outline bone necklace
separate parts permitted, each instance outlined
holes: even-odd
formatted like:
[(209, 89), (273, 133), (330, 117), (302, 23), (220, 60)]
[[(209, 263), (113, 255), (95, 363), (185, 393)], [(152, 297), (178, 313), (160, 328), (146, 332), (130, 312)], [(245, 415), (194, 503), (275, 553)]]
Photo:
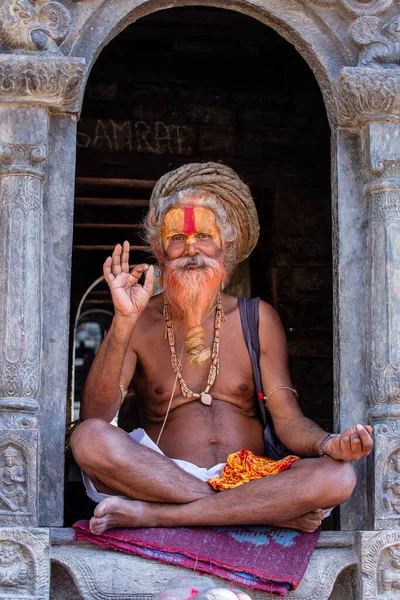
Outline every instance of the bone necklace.
[(196, 393), (189, 388), (183, 378), (182, 373), (182, 365), (176, 354), (176, 342), (171, 312), (167, 302), (164, 298), (164, 306), (163, 313), (165, 321), (165, 339), (168, 339), (171, 355), (171, 366), (173, 370), (177, 375), (179, 382), (182, 394), (186, 398), (198, 398), (205, 405), (209, 406), (212, 402), (212, 397), (209, 392), (219, 373), (219, 335), (221, 322), (225, 320), (221, 299), (221, 294), (218, 293), (214, 326), (215, 331), (211, 357), (212, 361), (210, 367), (206, 387), (204, 391), (200, 393)]

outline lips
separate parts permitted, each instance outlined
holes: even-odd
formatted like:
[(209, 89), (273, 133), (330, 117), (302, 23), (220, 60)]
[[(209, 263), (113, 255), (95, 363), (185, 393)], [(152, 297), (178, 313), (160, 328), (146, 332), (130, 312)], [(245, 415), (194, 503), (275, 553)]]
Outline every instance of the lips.
[(189, 261), (191, 262), (187, 262), (186, 267), (186, 268), (191, 269), (195, 269), (199, 267), (198, 263), (194, 261)]

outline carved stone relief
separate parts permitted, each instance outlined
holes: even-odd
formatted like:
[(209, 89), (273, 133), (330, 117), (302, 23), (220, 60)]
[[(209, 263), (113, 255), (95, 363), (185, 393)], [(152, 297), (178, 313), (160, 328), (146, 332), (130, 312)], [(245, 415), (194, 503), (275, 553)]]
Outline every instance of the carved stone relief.
[(17, 598), (24, 600), (48, 600), (49, 588), (49, 535), (48, 530), (28, 529), (30, 530), (20, 529), (0, 528), (0, 599)]
[(399, 278), (400, 224), (400, 189), (395, 182), (383, 181), (370, 189), (372, 233), (371, 244), (372, 272), (371, 289), (375, 290), (371, 300), (371, 328), (374, 338), (371, 360), (371, 397), (372, 403), (381, 404), (400, 404), (400, 308), (397, 291)]
[(383, 480), (384, 485), (383, 490), (383, 502), (385, 510), (389, 515), (400, 515), (400, 450), (398, 450), (389, 457), (387, 463)]
[(309, 0), (311, 4), (321, 7), (332, 8), (340, 8), (345, 12), (355, 16), (373, 14), (378, 14), (384, 11), (393, 4), (393, 0)]
[(11, 51), (23, 51), (33, 52), (38, 51), (53, 53), (60, 53), (58, 46), (66, 37), (70, 29), (71, 23), (71, 16), (69, 11), (58, 1), (40, 2), (33, 0), (4, 0), (0, 6), (0, 45)]
[(46, 158), (46, 149), (44, 145), (26, 144), (0, 144), (0, 166), (3, 172), (5, 167), (11, 167), (10, 171), (13, 175), (20, 171), (23, 175), (28, 172), (33, 175), (38, 175), (43, 176), (43, 171), (40, 165)]
[(359, 18), (351, 25), (350, 30), (351, 37), (357, 46), (361, 48), (358, 61), (358, 66), (365, 67), (384, 68), (397, 67), (400, 62), (400, 15), (397, 15), (384, 24), (378, 17), (370, 16), (364, 16)]
[(20, 449), (11, 444), (6, 446), (4, 450), (0, 453), (0, 511), (26, 512), (27, 508), (27, 479), (26, 464), (22, 453)]
[(387, 531), (377, 534), (372, 533), (370, 534), (366, 533), (362, 534), (361, 552), (362, 550), (361, 565), (363, 588), (363, 593), (362, 598), (366, 600), (378, 600), (390, 598), (394, 598), (400, 589), (400, 532)]
[(23, 144), (0, 144), (0, 227), (2, 238), (0, 244), (4, 258), (4, 272), (1, 278), (1, 288), (5, 290), (5, 300), (1, 320), (2, 342), (0, 353), (0, 398), (36, 398), (39, 390), (40, 380), (40, 345), (41, 333), (40, 284), (42, 199), (44, 174), (42, 164), (46, 156), (46, 150), (43, 145)]
[(21, 525), (34, 524), (36, 517), (36, 486), (37, 482), (36, 467), (36, 448), (25, 439), (13, 433), (6, 433), (0, 440), (0, 523)]
[(381, 557), (378, 571), (379, 575), (378, 582), (378, 594), (386, 597), (393, 598), (393, 594), (400, 591), (400, 544), (392, 546), (383, 552)]
[(400, 457), (399, 428), (400, 424), (397, 421), (393, 420), (385, 423), (376, 424), (374, 429), (375, 437), (375, 525), (376, 529), (400, 529)]
[(85, 62), (83, 58), (67, 58), (63, 56), (58, 57), (53, 55), (48, 56), (38, 55), (33, 59), (14, 54), (0, 54), (0, 102), (19, 102), (39, 104), (44, 104), (56, 110), (70, 109), (73, 113), (78, 110), (77, 106), (84, 84)]
[(339, 123), (344, 126), (358, 125), (390, 115), (396, 118), (400, 118), (400, 70), (391, 68), (384, 71), (371, 68), (362, 68), (344, 67), (338, 78), (336, 88), (336, 97)]
[(0, 413), (0, 430), (16, 430), (20, 429), (25, 430), (31, 430), (37, 428), (37, 418), (33, 415), (27, 413), (23, 413), (9, 412), (4, 411)]
[(4, 589), (8, 590), (10, 596), (15, 595), (27, 594), (32, 595), (34, 588), (34, 577), (33, 566), (30, 554), (26, 548), (16, 542), (5, 540), (0, 542), (0, 589)]

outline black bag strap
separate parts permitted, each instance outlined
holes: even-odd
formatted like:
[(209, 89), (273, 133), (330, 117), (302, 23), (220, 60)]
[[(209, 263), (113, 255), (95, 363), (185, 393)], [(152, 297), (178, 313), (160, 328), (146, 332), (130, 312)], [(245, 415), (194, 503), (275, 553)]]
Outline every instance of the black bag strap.
[(240, 313), (242, 328), (244, 337), (251, 361), (254, 383), (263, 423), (265, 425), (267, 421), (266, 416), (266, 410), (264, 401), (260, 399), (260, 395), (264, 396), (260, 369), (259, 364), (260, 349), (259, 336), (259, 304), (260, 298), (248, 299), (250, 298), (238, 298), (239, 309)]
[(278, 460), (291, 453), (280, 441), (277, 437), (274, 431), (271, 415), (266, 410), (260, 369), (259, 364), (260, 353), (259, 330), (259, 304), (260, 298), (251, 299), (245, 298), (239, 298), (238, 301), (242, 327), (244, 337), (248, 350), (252, 366), (254, 383), (261, 417), (264, 427), (264, 451), (265, 455), (275, 460)]

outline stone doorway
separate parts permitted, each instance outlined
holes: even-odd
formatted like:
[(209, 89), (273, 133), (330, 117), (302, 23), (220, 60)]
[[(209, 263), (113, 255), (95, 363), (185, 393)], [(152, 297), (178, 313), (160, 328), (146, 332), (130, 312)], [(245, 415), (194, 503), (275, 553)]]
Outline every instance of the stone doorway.
[[(2, 0), (0, 54), (0, 204), (1, 214), (0, 329), (1, 341), (0, 420), (1, 448), (11, 449), (27, 475), (26, 497), (15, 512), (10, 506), (1, 511), (1, 548), (26, 547), (25, 558), (35, 575), (33, 599), (48, 597), (50, 560), (58, 562), (72, 572), (84, 598), (125, 595), (105, 555), (74, 547), (70, 530), (62, 529), (63, 518), (65, 414), (68, 373), (68, 343), (75, 170), (76, 127), (90, 70), (103, 48), (120, 33), (134, 31), (128, 26), (153, 13), (153, 22), (164, 7), (194, 4), (194, 0), (93, 0), (89, 2), (26, 0), (23, 12), (17, 0)], [(331, 170), (332, 176), (333, 287), (334, 409), (336, 430), (344, 430), (361, 421), (373, 425), (375, 441), (374, 456), (357, 464), (358, 486), (351, 499), (341, 507), (340, 532), (325, 532), (315, 554), (315, 568), (293, 596), (328, 600), (339, 572), (351, 566), (340, 583), (345, 598), (385, 598), (398, 588), (398, 547), (400, 543), (397, 482), (400, 422), (399, 398), (400, 376), (398, 345), (400, 327), (398, 293), (400, 154), (400, 93), (398, 4), (392, 0), (220, 0), (217, 7), (245, 14), (268, 26), (296, 47), (313, 72), (323, 96), (332, 134)], [(254, 194), (270, 211), (264, 221), (277, 224), (276, 211), (284, 206), (274, 184), (257, 180), (254, 174), (237, 164), (231, 163), (259, 191)], [(259, 257), (264, 269), (250, 268), (254, 293), (274, 295), (272, 267), (289, 268), (289, 263), (274, 265), (268, 252)], [(293, 187), (285, 190), (285, 198), (298, 197), (299, 189), (309, 198), (323, 171), (320, 154), (314, 159), (311, 184), (293, 177)], [(149, 580), (135, 560), (130, 567), (130, 581), (135, 580), (137, 592), (148, 596), (161, 589), (152, 576)], [(272, 73), (289, 47), (280, 40), (266, 52), (261, 67)], [(292, 76), (297, 90), (312, 89), (312, 76), (303, 63), (304, 75), (296, 79), (297, 69), (283, 75), (285, 85)], [(143, 163), (136, 157), (142, 188), (130, 197), (144, 202), (150, 186)], [(155, 166), (151, 179), (168, 169), (160, 166), (161, 153), (147, 152), (142, 158)], [(92, 183), (80, 180), (79, 197), (99, 197)], [(102, 589), (98, 593), (91, 587), (97, 564), (102, 564)], [(115, 162), (99, 164), (109, 180), (122, 155), (114, 152)], [(108, 191), (100, 184), (108, 198), (126, 199), (120, 188)], [(143, 121), (143, 117), (129, 115), (121, 120)], [(281, 174), (275, 160), (270, 175)], [(324, 203), (330, 192), (324, 188), (320, 197)], [(9, 583), (2, 583), (1, 592), (7, 596)], [(280, 241), (271, 225), (270, 239)], [(318, 213), (318, 227), (328, 217)], [(95, 223), (92, 214), (81, 223)], [(25, 594), (24, 583), (14, 593)], [(79, 257), (83, 274), (86, 258)], [(115, 117), (94, 114), (96, 119)], [(234, 69), (241, 62), (235, 54)], [(268, 279), (255, 278), (262, 271)], [(300, 158), (307, 162), (304, 147)], [(292, 207), (291, 218), (299, 218)], [(166, 34), (168, 26), (158, 26)]]
[[(333, 425), (331, 197), (330, 186), (330, 132), (321, 93), (311, 70), (295, 49), (273, 30), (252, 18), (230, 11), (213, 8), (188, 7), (161, 11), (140, 19), (125, 29), (105, 47), (93, 66), (87, 85), (77, 137), (77, 163), (71, 305), (72, 323), (83, 292), (101, 272), (101, 265), (115, 243), (127, 238), (134, 247), (130, 262), (149, 260), (140, 235), (140, 227), (152, 184), (161, 174), (185, 163), (210, 160), (223, 162), (233, 167), (251, 186), (261, 221), (261, 239), (254, 254), (232, 281), (233, 291), (239, 295), (260, 296), (275, 306), (282, 317), (288, 339), (292, 377), (299, 390), (304, 411), (329, 431)], [(87, 299), (81, 310), (111, 310), (110, 300), (105, 286), (99, 286)]]

